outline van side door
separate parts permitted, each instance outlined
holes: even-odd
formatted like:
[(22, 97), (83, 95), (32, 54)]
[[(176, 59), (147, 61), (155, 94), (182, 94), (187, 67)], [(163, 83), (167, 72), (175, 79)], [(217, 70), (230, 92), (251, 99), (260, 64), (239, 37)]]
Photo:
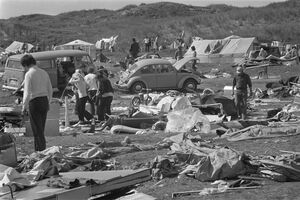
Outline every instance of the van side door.
[(58, 88), (57, 79), (57, 68), (55, 63), (54, 60), (38, 60), (37, 62), (37, 66), (40, 67), (40, 68), (45, 70), (48, 74), (50, 78), (51, 82), (53, 88)]

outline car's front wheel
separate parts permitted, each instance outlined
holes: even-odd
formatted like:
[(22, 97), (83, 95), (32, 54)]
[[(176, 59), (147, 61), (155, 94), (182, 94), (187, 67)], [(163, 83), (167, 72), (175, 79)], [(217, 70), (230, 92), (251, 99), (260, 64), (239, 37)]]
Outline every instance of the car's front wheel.
[(196, 81), (192, 79), (189, 79), (185, 81), (183, 85), (183, 88), (182, 89), (187, 92), (190, 92), (191, 90), (194, 91), (197, 89), (197, 83)]
[(137, 93), (141, 92), (143, 88), (146, 88), (145, 84), (143, 82), (137, 81), (139, 82), (136, 82), (131, 86), (130, 91), (133, 93)]

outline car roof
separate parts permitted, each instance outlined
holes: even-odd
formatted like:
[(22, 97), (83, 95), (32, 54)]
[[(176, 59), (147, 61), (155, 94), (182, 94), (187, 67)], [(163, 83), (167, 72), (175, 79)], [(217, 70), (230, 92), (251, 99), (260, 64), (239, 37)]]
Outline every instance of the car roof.
[(157, 58), (150, 58), (148, 59), (144, 59), (140, 60), (135, 63), (138, 67), (142, 67), (146, 65), (157, 64), (171, 64), (170, 61), (166, 60), (167, 59)]
[[(84, 56), (88, 55), (88, 53), (84, 51), (78, 50), (55, 50), (53, 51), (45, 51), (30, 53), (36, 60), (43, 60), (56, 58), (60, 57), (77, 56)], [(17, 54), (19, 55), (14, 55), (10, 56), (10, 59), (18, 60), (22, 58), (25, 54)]]

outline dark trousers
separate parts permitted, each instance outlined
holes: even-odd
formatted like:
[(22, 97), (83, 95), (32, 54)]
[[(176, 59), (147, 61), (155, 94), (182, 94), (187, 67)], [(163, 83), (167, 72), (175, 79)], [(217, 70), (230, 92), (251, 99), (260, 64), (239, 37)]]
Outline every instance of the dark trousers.
[(34, 139), (35, 151), (42, 151), (46, 149), (46, 142), (44, 134), (45, 125), (47, 116), (47, 113), (49, 109), (49, 104), (48, 99), (45, 95), (44, 97), (38, 97), (31, 100), (30, 99), (29, 106), (29, 114), (30, 122), (33, 133)]
[(93, 117), (87, 110), (86, 112), (85, 106), (89, 98), (90, 97), (86, 96), (78, 99), (78, 105), (77, 103), (78, 109), (78, 114), (79, 120), (83, 122), (85, 117), (88, 120), (92, 119)]
[(111, 115), (111, 105), (113, 98), (114, 97), (111, 96), (107, 97), (102, 97), (100, 100), (100, 104), (98, 104), (97, 115), (98, 113), (98, 120), (100, 121), (104, 121), (105, 119), (107, 120), (108, 118), (106, 114)]
[(95, 103), (97, 90), (90, 90), (89, 92), (88, 90), (88, 94), (89, 98), (88, 101), (90, 105), (90, 111), (93, 116), (95, 115)]
[(246, 91), (242, 90), (237, 90), (235, 93), (235, 103), (237, 111), (238, 116), (242, 116), (243, 118), (246, 117), (247, 105), (247, 89)]

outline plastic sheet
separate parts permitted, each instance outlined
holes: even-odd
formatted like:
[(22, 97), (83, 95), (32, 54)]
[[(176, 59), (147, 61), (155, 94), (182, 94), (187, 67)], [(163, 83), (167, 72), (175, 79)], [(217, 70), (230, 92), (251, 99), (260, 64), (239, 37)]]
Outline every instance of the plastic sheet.
[(167, 117), (168, 118), (168, 122), (166, 127), (165, 132), (189, 132), (195, 127), (197, 128), (199, 133), (206, 133), (206, 134), (210, 132), (210, 125), (209, 121), (205, 115), (203, 115), (199, 109), (190, 107), (186, 109), (170, 112)]

